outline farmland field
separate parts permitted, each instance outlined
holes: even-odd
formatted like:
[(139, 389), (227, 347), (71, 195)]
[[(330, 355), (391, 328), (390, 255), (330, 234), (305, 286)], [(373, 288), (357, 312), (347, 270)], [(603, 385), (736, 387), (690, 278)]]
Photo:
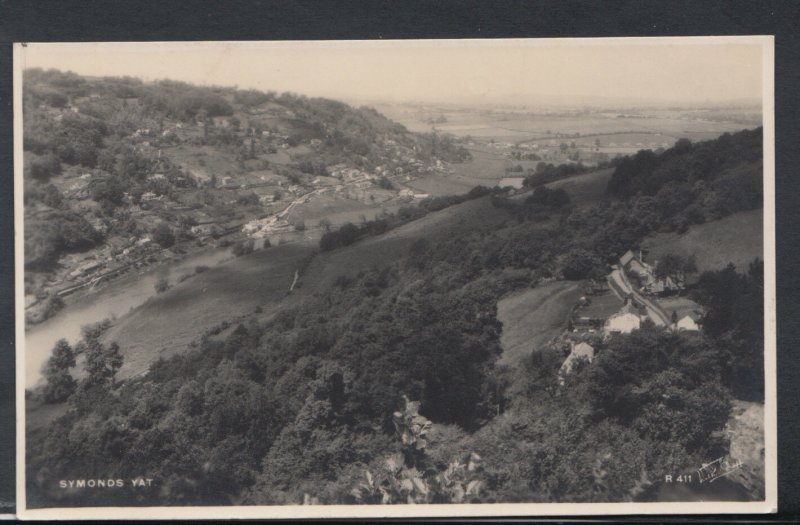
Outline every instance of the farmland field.
[(692, 227), (684, 234), (670, 233), (651, 236), (642, 243), (642, 248), (649, 251), (648, 259), (657, 260), (664, 255), (670, 253), (685, 256), (695, 255), (697, 262), (698, 272), (721, 269), (731, 262), (741, 271), (746, 271), (748, 264), (757, 257), (763, 258), (763, 209), (734, 214), (720, 220)]
[(433, 127), (424, 120), (433, 116), (444, 116), (447, 122), (435, 124), (438, 131), (464, 137), (469, 136), (478, 140), (500, 140), (516, 142), (525, 140), (553, 138), (555, 134), (600, 135), (618, 133), (636, 133), (632, 137), (616, 140), (612, 137), (601, 137), (601, 142), (651, 142), (656, 132), (657, 142), (667, 141), (671, 144), (678, 138), (685, 137), (691, 140), (705, 140), (714, 138), (723, 133), (757, 126), (761, 123), (750, 114), (737, 121), (714, 120), (683, 115), (676, 111), (648, 111), (648, 116), (619, 116), (611, 114), (595, 113), (584, 115), (533, 113), (523, 110), (496, 111), (456, 108), (451, 106), (386, 104), (377, 104), (375, 108), (390, 118), (403, 124), (411, 131), (429, 132)]
[(480, 148), (470, 148), (470, 152), (473, 156), (472, 160), (462, 163), (449, 165), (454, 173), (444, 174), (438, 173), (422, 177), (405, 184), (411, 188), (435, 196), (462, 194), (466, 193), (472, 188), (480, 185), (493, 188), (505, 175), (505, 168), (515, 165), (512, 161), (499, 153)]

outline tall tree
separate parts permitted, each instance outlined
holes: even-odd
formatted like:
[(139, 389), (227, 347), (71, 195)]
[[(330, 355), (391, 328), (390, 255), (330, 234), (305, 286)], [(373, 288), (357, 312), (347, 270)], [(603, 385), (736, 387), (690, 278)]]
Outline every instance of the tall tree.
[(44, 399), (46, 403), (57, 403), (66, 400), (76, 390), (76, 382), (68, 370), (76, 365), (75, 354), (68, 342), (64, 339), (60, 339), (53, 348), (51, 356), (46, 364), (44, 372), (47, 382), (44, 391)]
[(87, 381), (91, 384), (98, 385), (113, 385), (116, 374), (123, 364), (123, 357), (117, 343), (113, 342), (107, 347), (94, 338), (90, 338), (86, 343), (86, 371), (88, 375)]

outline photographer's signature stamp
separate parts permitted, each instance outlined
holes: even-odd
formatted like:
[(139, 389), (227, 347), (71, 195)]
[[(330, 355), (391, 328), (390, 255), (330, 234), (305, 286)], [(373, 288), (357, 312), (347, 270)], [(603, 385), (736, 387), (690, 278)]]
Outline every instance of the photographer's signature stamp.
[(721, 457), (709, 463), (703, 463), (701, 467), (695, 473), (691, 473), (675, 475), (668, 474), (664, 476), (664, 483), (691, 483), (695, 482), (704, 483), (710, 483), (731, 473), (741, 468), (743, 464), (740, 460), (736, 460), (728, 457)]
[(700, 483), (708, 482), (710, 483), (735, 471), (741, 468), (743, 464), (740, 460), (736, 460), (727, 457), (723, 457), (704, 465), (698, 470), (698, 475)]

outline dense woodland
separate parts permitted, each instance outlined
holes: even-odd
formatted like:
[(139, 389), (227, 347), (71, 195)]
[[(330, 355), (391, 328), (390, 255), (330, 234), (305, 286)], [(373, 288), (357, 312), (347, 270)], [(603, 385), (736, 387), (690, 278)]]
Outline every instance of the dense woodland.
[[(579, 208), (565, 192), (539, 187), (525, 199), (512, 199), (505, 190), (476, 189), (468, 196), (424, 202), (382, 222), (344, 226), (323, 238), (317, 258), (423, 215), (467, 200), (484, 199), (506, 220), (501, 227), (456, 234), (437, 244), (419, 239), (400, 260), (364, 272), (340, 275), (331, 288), (319, 290), (266, 322), (247, 321), (228, 329), (213, 326), (194, 349), (154, 364), (145, 377), (116, 382), (121, 349), (99, 342), (99, 330), (88, 330), (76, 349), (60, 342), (48, 366), (47, 402), (67, 402), (70, 408), (48, 431), (28, 443), (28, 495), (31, 505), (196, 504), (340, 503), (493, 501), (621, 501), (635, 499), (654, 480), (651, 475), (725, 454), (727, 443), (721, 431), (730, 414), (730, 399), (763, 400), (763, 264), (704, 273), (692, 294), (708, 311), (703, 334), (678, 334), (646, 324), (633, 334), (615, 336), (598, 346), (595, 362), (577, 367), (562, 388), (556, 384), (563, 353), (548, 347), (526, 357), (522, 373), (497, 366), (502, 329), (495, 303), (506, 292), (554, 279), (580, 280), (605, 276), (611, 263), (651, 232), (684, 230), (687, 226), (761, 206), (761, 129), (697, 144), (682, 141), (662, 154), (643, 152), (619, 162), (608, 189), (609, 199)], [(127, 79), (108, 89), (139, 90), (146, 105), (180, 119), (230, 111), (223, 100), (175, 88), (173, 96), (162, 97)], [(48, 479), (127, 477), (135, 473), (158, 480), (157, 486), (134, 491), (80, 493), (79, 498), (37, 481), (45, 471)], [(404, 410), (404, 398), (420, 402), (419, 414), (433, 423), (424, 446), (411, 451), (399, 439), (396, 412)], [(28, 149), (64, 162), (98, 162), (101, 152), (78, 159), (57, 143), (29, 143)], [(297, 111), (337, 113), (341, 106), (290, 98)], [(479, 463), (468, 479), (456, 477), (452, 460)], [(99, 125), (74, 139), (97, 145), (105, 132)], [(76, 356), (85, 355), (87, 374), (79, 382), (71, 379)], [(273, 94), (236, 92), (242, 103), (254, 103)], [(58, 103), (58, 94), (45, 91), (31, 95)]]

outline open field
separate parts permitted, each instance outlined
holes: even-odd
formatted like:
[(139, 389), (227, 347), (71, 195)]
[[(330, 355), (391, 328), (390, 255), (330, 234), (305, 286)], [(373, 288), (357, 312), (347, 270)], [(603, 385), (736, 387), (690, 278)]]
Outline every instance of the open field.
[(607, 318), (616, 313), (624, 305), (614, 292), (608, 292), (604, 294), (586, 297), (592, 302), (587, 307), (576, 310), (575, 315), (578, 317), (598, 318), (602, 319)]
[(497, 302), (498, 318), (503, 324), (501, 339), (503, 352), (498, 364), (515, 366), (528, 354), (560, 333), (566, 326), (567, 315), (581, 294), (579, 283), (567, 281), (556, 281), (534, 288), (514, 293)]
[[(714, 120), (667, 111), (648, 111), (648, 116), (626, 116), (613, 113), (570, 114), (534, 113), (523, 110), (498, 111), (430, 105), (421, 106), (398, 104), (377, 104), (376, 109), (392, 119), (403, 124), (411, 131), (428, 132), (432, 130), (431, 124), (424, 121), (430, 117), (445, 116), (446, 122), (436, 124), (437, 131), (484, 140), (521, 141), (525, 140), (555, 138), (556, 134), (576, 135), (590, 135), (619, 133), (660, 134), (656, 142), (668, 141), (672, 143), (679, 138), (685, 137), (691, 140), (705, 140), (714, 138), (723, 133), (758, 126), (759, 121), (751, 116), (738, 121)], [(634, 139), (618, 140), (607, 138), (607, 142), (630, 142)]]
[(654, 261), (666, 254), (672, 253), (684, 256), (695, 255), (699, 272), (721, 269), (731, 262), (741, 271), (746, 271), (750, 262), (757, 257), (763, 258), (763, 210), (759, 209), (735, 214), (717, 221), (691, 227), (685, 234), (672, 233), (658, 234), (650, 237), (642, 243), (642, 248), (649, 251), (648, 258)]
[(472, 188), (480, 185), (493, 188), (505, 175), (505, 167), (511, 167), (519, 162), (514, 163), (500, 153), (480, 148), (470, 148), (473, 159), (467, 162), (448, 165), (454, 172), (447, 174), (436, 173), (405, 183), (409, 187), (421, 192), (427, 193), (433, 196), (454, 195), (466, 193)]
[[(295, 206), (288, 215), (289, 220), (303, 219), (308, 227), (315, 226), (321, 218), (327, 218), (334, 224), (346, 222), (358, 222), (359, 216), (363, 214), (369, 218), (373, 211), (377, 206), (368, 204), (352, 199), (328, 195), (315, 195), (308, 200)], [(333, 217), (339, 218), (339, 221), (334, 221)], [(344, 220), (343, 217), (352, 217)]]
[(607, 185), (614, 171), (613, 167), (588, 173), (577, 175), (547, 184), (547, 187), (551, 189), (564, 189), (569, 195), (572, 202), (579, 204), (595, 201), (604, 197), (606, 192)]

